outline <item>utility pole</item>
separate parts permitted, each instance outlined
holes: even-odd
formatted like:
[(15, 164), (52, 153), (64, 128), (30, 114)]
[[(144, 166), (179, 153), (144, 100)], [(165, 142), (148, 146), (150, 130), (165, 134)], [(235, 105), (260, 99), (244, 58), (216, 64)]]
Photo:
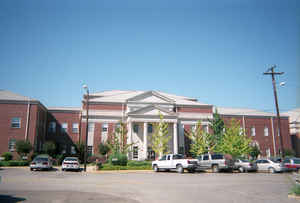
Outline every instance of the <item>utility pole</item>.
[(283, 159), (284, 157), (284, 151), (283, 140), (281, 130), (280, 114), (279, 109), (277, 96), (276, 85), (275, 79), (275, 75), (281, 75), (285, 73), (283, 72), (274, 72), (274, 70), (276, 67), (276, 65), (273, 65), (272, 67), (267, 70), (267, 72), (262, 73), (265, 75), (271, 75), (272, 77), (273, 90), (274, 94), (276, 109), (277, 113), (278, 129), (280, 140), (279, 138), (280, 144), (280, 154)]
[(89, 112), (89, 90), (87, 85), (83, 85), (83, 87), (86, 91), (87, 92), (86, 99), (86, 136), (85, 143), (84, 158), (84, 171), (86, 172), (87, 159), (88, 153), (88, 128)]

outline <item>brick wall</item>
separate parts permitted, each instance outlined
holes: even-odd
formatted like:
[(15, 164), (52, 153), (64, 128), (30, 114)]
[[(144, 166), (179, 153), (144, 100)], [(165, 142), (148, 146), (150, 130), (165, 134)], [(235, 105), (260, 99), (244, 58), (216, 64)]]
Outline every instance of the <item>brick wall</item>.
[(213, 108), (210, 106), (207, 106), (203, 107), (196, 107), (198, 108), (192, 107), (177, 107), (177, 111), (180, 112), (189, 112), (194, 113), (192, 112), (197, 113), (213, 113)]

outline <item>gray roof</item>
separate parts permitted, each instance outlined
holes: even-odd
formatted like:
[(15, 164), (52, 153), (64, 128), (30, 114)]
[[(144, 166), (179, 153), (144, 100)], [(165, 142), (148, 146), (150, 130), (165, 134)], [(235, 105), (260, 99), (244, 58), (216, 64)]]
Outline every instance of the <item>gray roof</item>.
[[(245, 115), (246, 116), (260, 116), (275, 117), (276, 115), (275, 113), (271, 113), (262, 111), (261, 110), (245, 108), (237, 108), (219, 107), (215, 107), (214, 112), (216, 108), (218, 112), (218, 113), (222, 115), (228, 115), (241, 116)], [(287, 116), (284, 114), (282, 114), (281, 117), (283, 116)]]
[(80, 111), (81, 109), (81, 107), (48, 107), (47, 109), (50, 111)]
[[(154, 103), (158, 102), (157, 96), (166, 101), (167, 102), (173, 101), (175, 104), (180, 105), (186, 105), (197, 106), (210, 105), (196, 101), (198, 100), (194, 98), (192, 98), (170, 94), (158, 91), (133, 91), (127, 90), (129, 91), (119, 90), (113, 90), (111, 91), (105, 91), (97, 93), (94, 93), (90, 94), (91, 98), (90, 97), (90, 102), (98, 102), (111, 103), (109, 102), (116, 103), (125, 103), (130, 100), (146, 94), (148, 94), (150, 97), (147, 100), (148, 103)], [(152, 94), (153, 97), (151, 97)]]
[(28, 97), (17, 94), (6, 90), (0, 90), (0, 101), (38, 101), (38, 100)]

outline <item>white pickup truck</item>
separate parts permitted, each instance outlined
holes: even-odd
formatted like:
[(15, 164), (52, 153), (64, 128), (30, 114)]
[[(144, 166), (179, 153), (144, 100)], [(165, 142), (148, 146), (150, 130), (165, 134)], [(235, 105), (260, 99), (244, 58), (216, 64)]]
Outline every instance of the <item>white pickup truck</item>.
[(152, 162), (152, 167), (155, 172), (157, 172), (161, 170), (175, 170), (179, 173), (183, 173), (185, 168), (187, 170), (190, 172), (194, 172), (196, 169), (198, 165), (197, 164), (197, 159), (185, 159), (183, 155), (179, 154), (168, 154), (166, 155), (165, 155), (160, 159)]

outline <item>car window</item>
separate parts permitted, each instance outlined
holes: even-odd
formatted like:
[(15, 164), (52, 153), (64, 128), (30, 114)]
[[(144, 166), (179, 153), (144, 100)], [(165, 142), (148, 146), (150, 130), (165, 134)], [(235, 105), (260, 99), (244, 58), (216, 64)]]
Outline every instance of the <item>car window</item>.
[(78, 161), (78, 159), (76, 158), (65, 158), (65, 161)]
[(218, 154), (214, 154), (213, 156), (212, 154), (212, 159), (215, 160), (224, 159), (223, 155)]
[(269, 159), (273, 162), (276, 163), (280, 163), (280, 160), (275, 158), (271, 158), (273, 159)]
[(165, 155), (159, 160), (166, 160), (166, 155)]
[(173, 160), (178, 159), (184, 159), (184, 156), (180, 154), (177, 154), (173, 156)]
[(204, 155), (203, 160), (209, 160), (209, 156), (208, 155)]
[(296, 164), (300, 164), (300, 159), (293, 159), (295, 165)]
[(290, 163), (290, 159), (286, 159), (282, 162), (285, 163)]
[(263, 164), (268, 163), (270, 162), (267, 160), (261, 160), (261, 163), (265, 163)]
[(39, 157), (40, 158), (35, 158), (34, 161), (39, 162), (45, 162), (46, 161), (47, 163), (48, 159), (49, 158), (45, 158)]
[(170, 160), (170, 157), (172, 156), (168, 155), (167, 158), (167, 160)]

